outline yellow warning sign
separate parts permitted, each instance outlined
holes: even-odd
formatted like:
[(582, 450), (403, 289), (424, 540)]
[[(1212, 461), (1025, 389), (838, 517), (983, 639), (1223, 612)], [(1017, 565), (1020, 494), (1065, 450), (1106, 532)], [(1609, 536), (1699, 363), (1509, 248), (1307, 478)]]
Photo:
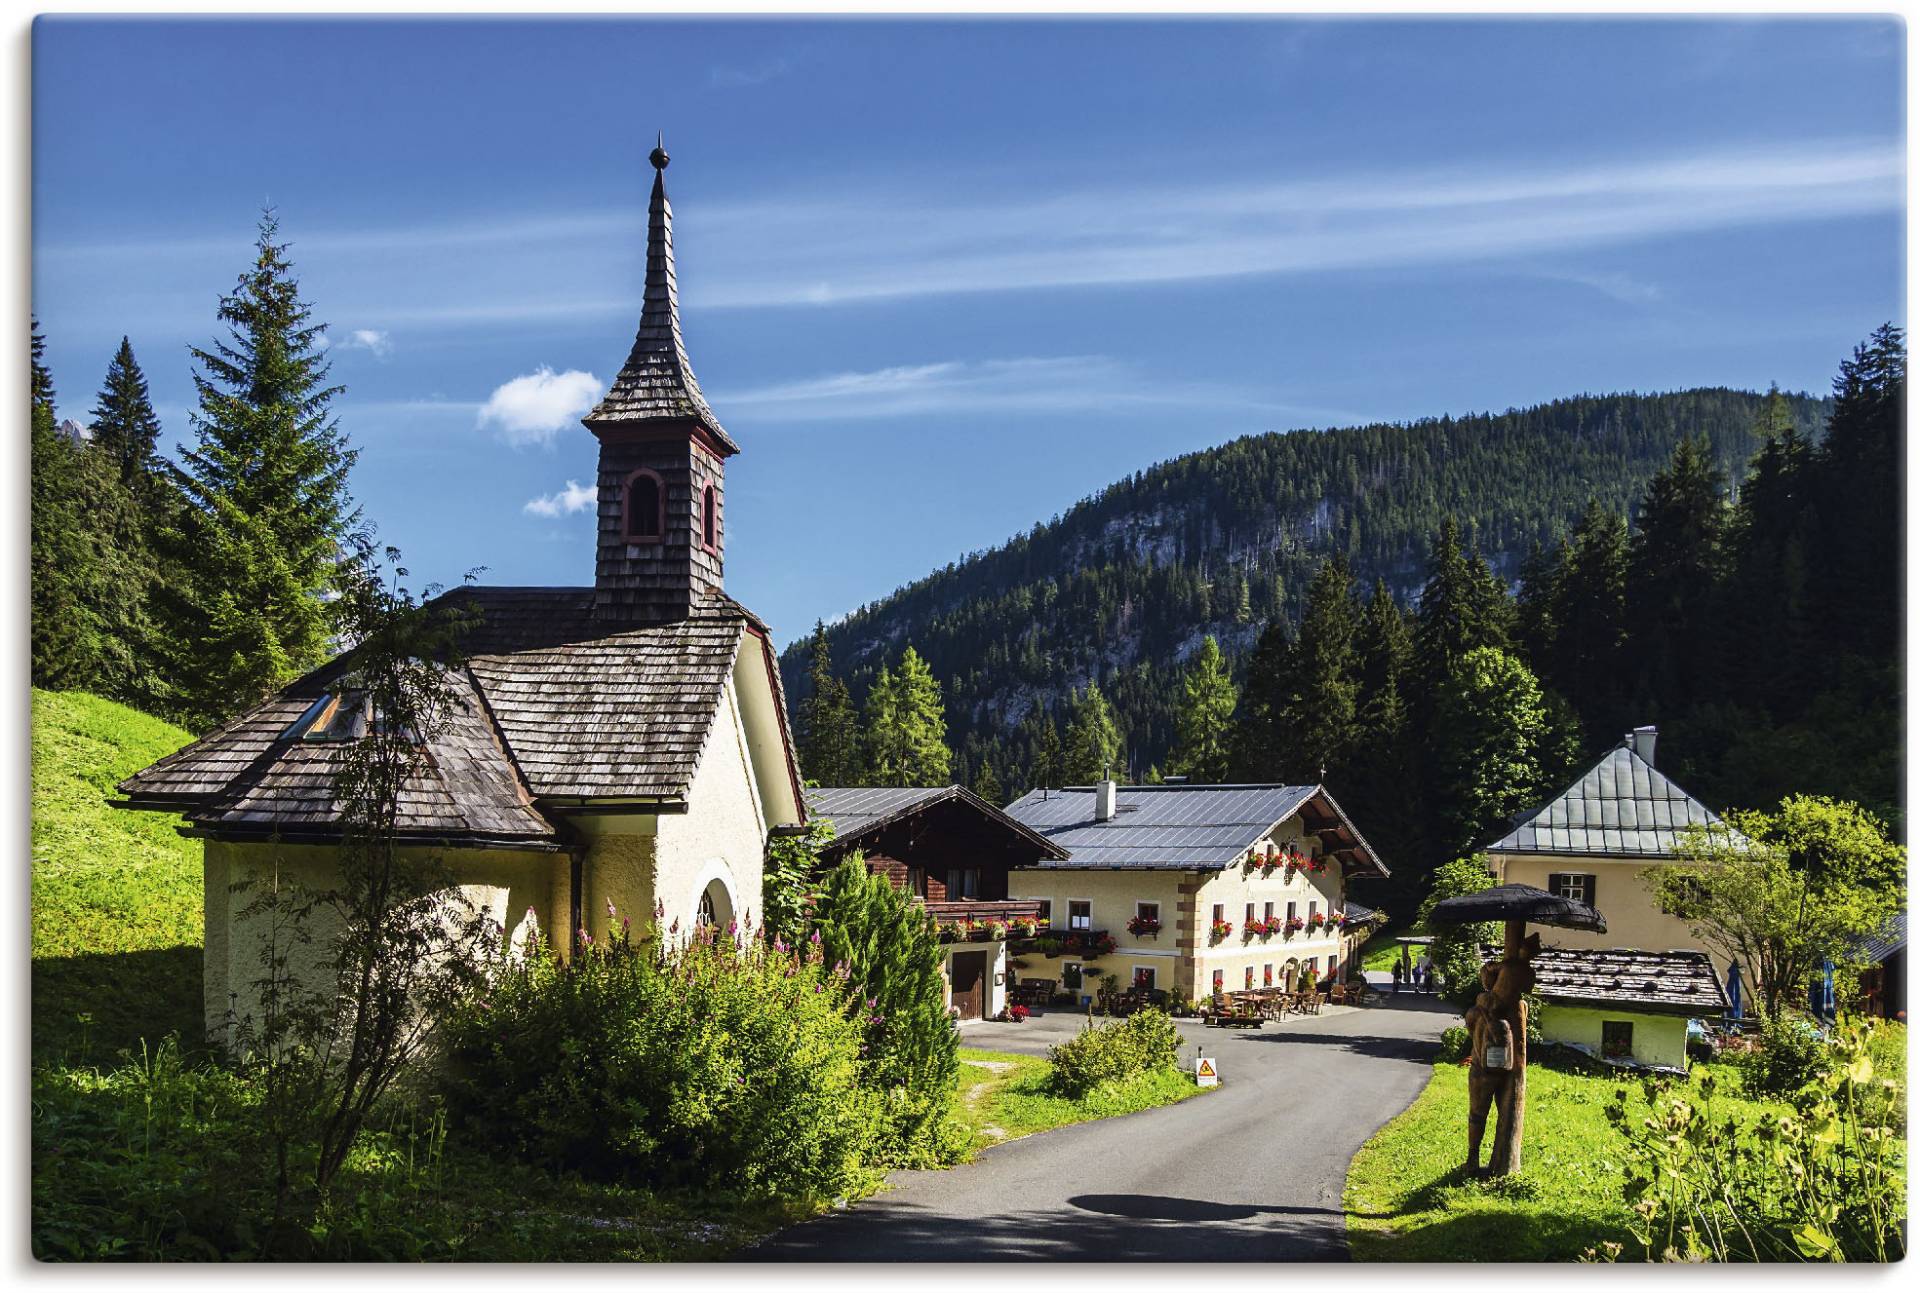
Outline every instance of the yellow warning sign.
[(1196, 1059), (1195, 1072), (1197, 1085), (1204, 1087), (1218, 1085), (1220, 1081), (1215, 1059), (1203, 1056)]

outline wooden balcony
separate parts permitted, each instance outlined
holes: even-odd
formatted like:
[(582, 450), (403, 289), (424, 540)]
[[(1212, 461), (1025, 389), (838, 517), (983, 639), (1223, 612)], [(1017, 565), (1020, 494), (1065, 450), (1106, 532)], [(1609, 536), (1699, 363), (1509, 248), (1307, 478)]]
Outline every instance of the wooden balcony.
[(940, 923), (955, 922), (978, 924), (993, 921), (1005, 926), (1016, 920), (1033, 921), (1043, 932), (1047, 926), (1040, 916), (1040, 902), (1033, 900), (945, 900), (924, 902), (925, 908)]

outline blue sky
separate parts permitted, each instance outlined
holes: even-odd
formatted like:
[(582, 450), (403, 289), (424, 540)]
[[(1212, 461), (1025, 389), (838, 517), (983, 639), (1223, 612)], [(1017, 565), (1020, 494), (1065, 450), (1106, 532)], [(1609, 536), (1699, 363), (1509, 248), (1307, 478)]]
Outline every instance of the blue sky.
[(65, 416), (84, 416), (122, 332), (150, 377), (170, 445), (189, 438), (190, 346), (215, 336), (214, 304), (244, 266), (258, 208), (275, 203), (307, 296), (332, 329), (342, 424), (361, 451), (354, 493), (419, 576), (448, 583), (478, 565), (489, 583), (589, 583), (592, 521), (575, 486), (593, 482), (594, 444), (576, 419), (625, 358), (638, 308), (649, 146), (666, 129), (685, 332), (702, 386), (744, 452), (728, 465), (728, 586), (787, 640), (968, 552), (1000, 542), (1130, 471), (1246, 433), (1503, 408), (1579, 392), (1718, 384), (1825, 391), (1839, 359), (1879, 321), (1904, 322), (1904, 31), (1897, 21), (967, 21), (41, 21), (34, 27), (34, 297)]

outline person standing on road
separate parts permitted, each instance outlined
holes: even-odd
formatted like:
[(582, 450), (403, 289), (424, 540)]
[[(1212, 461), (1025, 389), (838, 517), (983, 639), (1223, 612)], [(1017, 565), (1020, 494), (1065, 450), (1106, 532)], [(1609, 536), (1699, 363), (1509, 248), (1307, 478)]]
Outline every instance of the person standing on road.
[(1392, 991), (1395, 996), (1399, 994), (1403, 976), (1403, 966), (1401, 960), (1395, 960), (1391, 966)]
[(1429, 954), (1423, 951), (1416, 967), (1417, 982), (1420, 990), (1429, 993), (1433, 991), (1432, 977), (1433, 967)]

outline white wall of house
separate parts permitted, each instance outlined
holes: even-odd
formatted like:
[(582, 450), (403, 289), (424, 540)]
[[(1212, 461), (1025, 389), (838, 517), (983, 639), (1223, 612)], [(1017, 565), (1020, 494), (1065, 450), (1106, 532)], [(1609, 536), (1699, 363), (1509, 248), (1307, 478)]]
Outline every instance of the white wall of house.
[[(1244, 989), (1249, 968), (1256, 986), (1263, 986), (1270, 971), (1274, 985), (1283, 985), (1289, 963), (1297, 969), (1312, 959), (1322, 980), (1342, 955), (1339, 932), (1328, 925), (1292, 936), (1245, 937), (1246, 905), (1252, 902), (1256, 916), (1265, 920), (1268, 905), (1283, 919), (1290, 903), (1303, 919), (1314, 909), (1324, 914), (1344, 909), (1344, 883), (1337, 863), (1322, 874), (1299, 873), (1289, 878), (1284, 867), (1264, 876), (1237, 864), (1219, 872), (1131, 869), (1034, 869), (1015, 871), (1008, 878), (1011, 898), (1050, 900), (1053, 932), (1069, 933), (1070, 902), (1091, 903), (1091, 928), (1110, 932), (1119, 949), (1094, 961), (1069, 955), (1051, 958), (1022, 952), (1028, 967), (1014, 971), (1019, 977), (1060, 978), (1066, 964), (1082, 963), (1090, 996), (1099, 977), (1112, 973), (1125, 987), (1140, 967), (1155, 970), (1155, 985), (1181, 997), (1203, 997), (1211, 991), (1213, 972), (1219, 969), (1226, 991)], [(1295, 815), (1261, 838), (1256, 848), (1264, 855), (1269, 844), (1317, 857), (1320, 849)], [(1126, 928), (1143, 903), (1157, 904), (1163, 926), (1157, 936), (1134, 936)], [(1213, 905), (1221, 905), (1234, 933), (1217, 944), (1209, 939)]]
[(1674, 859), (1587, 857), (1540, 855), (1489, 854), (1497, 882), (1526, 884), (1547, 890), (1551, 875), (1568, 873), (1594, 876), (1592, 905), (1603, 914), (1608, 928), (1604, 933), (1535, 926), (1547, 946), (1580, 949), (1630, 948), (1645, 951), (1699, 950), (1710, 954), (1718, 976), (1724, 980), (1728, 967), (1724, 955), (1705, 945), (1686, 922), (1661, 910), (1647, 881), (1648, 872), (1656, 865), (1671, 865)]
[(1630, 1024), (1632, 1031), (1632, 1057), (1642, 1063), (1683, 1068), (1687, 1066), (1686, 1044), (1687, 1020), (1672, 1015), (1637, 1012), (1629, 1008), (1613, 1009), (1566, 1005), (1548, 1002), (1540, 1016), (1541, 1037), (1546, 1040), (1585, 1045), (1600, 1054), (1606, 1023)]

